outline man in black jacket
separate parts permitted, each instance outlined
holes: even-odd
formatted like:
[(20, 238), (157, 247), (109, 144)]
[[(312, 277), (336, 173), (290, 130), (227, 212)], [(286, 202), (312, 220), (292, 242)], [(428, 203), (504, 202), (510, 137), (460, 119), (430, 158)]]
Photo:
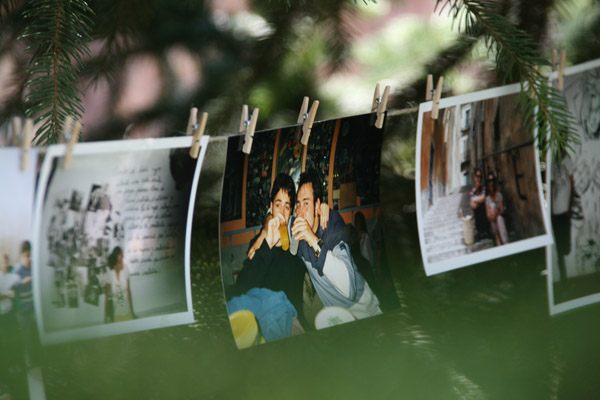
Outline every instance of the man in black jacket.
[[(292, 212), (296, 197), (295, 185), (289, 175), (280, 172), (275, 179), (270, 198), (270, 208), (271, 212), (267, 217), (261, 233), (254, 239), (259, 246), (245, 262), (243, 267), (238, 276), (235, 284), (227, 290), (227, 298), (230, 299), (245, 293), (252, 288), (264, 288), (276, 291), (283, 291), (296, 310), (299, 316), (303, 314), (302, 300), (305, 266), (300, 259), (289, 252), (289, 242), (287, 228)], [(249, 247), (253, 248), (253, 241)]]

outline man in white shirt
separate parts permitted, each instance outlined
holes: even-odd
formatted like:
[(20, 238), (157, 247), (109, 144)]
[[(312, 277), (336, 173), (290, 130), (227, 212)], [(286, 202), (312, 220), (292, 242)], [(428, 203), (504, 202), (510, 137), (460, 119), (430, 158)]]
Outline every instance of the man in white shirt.
[(341, 307), (347, 309), (356, 319), (360, 319), (380, 314), (379, 300), (359, 272), (350, 252), (349, 237), (344, 221), (336, 210), (329, 210), (328, 224), (326, 228), (321, 227), (320, 220), (321, 216), (322, 186), (320, 179), (315, 171), (302, 173), (298, 186), (296, 209), (296, 218), (292, 227), (292, 233), (295, 239), (299, 241), (298, 254), (305, 264), (314, 287), (323, 305)]

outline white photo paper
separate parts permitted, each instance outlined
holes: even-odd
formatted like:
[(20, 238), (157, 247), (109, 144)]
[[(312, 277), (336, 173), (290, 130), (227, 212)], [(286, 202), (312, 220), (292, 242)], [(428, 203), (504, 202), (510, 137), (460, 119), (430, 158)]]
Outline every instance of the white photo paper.
[[(575, 121), (573, 128), (577, 133), (576, 142), (572, 150), (563, 154), (561, 158), (555, 160), (549, 155), (547, 172), (549, 213), (552, 221), (555, 245), (547, 247), (547, 270), (549, 307), (551, 315), (600, 302), (600, 95), (600, 60), (595, 60), (564, 69), (564, 95), (569, 109)], [(551, 77), (551, 82), (555, 81), (557, 77), (555, 73)]]
[(534, 132), (527, 130), (517, 107), (520, 86), (516, 84), (458, 96), (441, 99), (438, 120), (431, 119), (432, 102), (422, 103), (419, 108), (416, 159), (416, 200), (420, 245), (426, 274), (431, 275), (544, 246), (552, 242), (548, 218), (543, 210), (539, 160)]
[(37, 319), (42, 343), (47, 344), (97, 337), (190, 323), (194, 320), (191, 300), (189, 246), (191, 223), (197, 184), (208, 140), (206, 136), (202, 138), (200, 157), (194, 161), (189, 155), (190, 137), (103, 142), (76, 144), (70, 168), (64, 168), (63, 161), (66, 148), (63, 144), (48, 147), (40, 175), (40, 185), (36, 201), (34, 264), (34, 289)]

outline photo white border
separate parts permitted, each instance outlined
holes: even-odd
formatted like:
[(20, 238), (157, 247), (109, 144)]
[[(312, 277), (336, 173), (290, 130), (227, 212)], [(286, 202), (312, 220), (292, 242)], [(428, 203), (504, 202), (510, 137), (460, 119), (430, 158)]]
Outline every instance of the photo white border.
[[(553, 260), (553, 250), (554, 244), (546, 246), (546, 265), (547, 287), (549, 314), (552, 316), (586, 306), (600, 302), (600, 288), (598, 293), (588, 295), (559, 303), (554, 303)], [(590, 61), (565, 68), (564, 72), (564, 76), (570, 76), (584, 73), (591, 70), (600, 68), (600, 59)], [(552, 158), (549, 150), (546, 154), (546, 180), (547, 186), (546, 201), (547, 205), (546, 210), (547, 217), (550, 218), (551, 210), (551, 182)], [(549, 76), (549, 84), (552, 85), (554, 81), (558, 79), (558, 71), (553, 71)]]
[[(35, 146), (28, 150), (28, 162), (25, 170), (20, 169), (21, 158), (23, 154), (22, 148), (12, 146), (10, 147), (0, 147), (0, 157), (11, 160), (10, 162), (14, 162), (15, 168), (12, 172), (16, 172), (14, 178), (21, 184), (31, 189), (31, 196), (27, 196), (28, 205), (20, 205), (17, 207), (25, 207), (28, 215), (27, 220), (29, 222), (28, 226), (24, 229), (28, 233), (24, 236), (16, 241), (20, 244), (24, 239), (33, 244), (33, 231), (34, 211), (35, 199), (37, 191), (36, 184), (37, 166), (39, 151)], [(7, 195), (9, 189), (3, 188), (1, 195)], [(2, 170), (0, 173), (7, 174), (7, 170)], [(14, 201), (14, 191), (11, 194), (13, 198), (10, 202)], [(0, 223), (7, 224), (6, 219)], [(15, 231), (11, 231), (11, 236), (15, 234)], [(17, 246), (16, 251), (19, 251), (20, 246)]]
[[(593, 60), (589, 61), (579, 64), (568, 67), (565, 68), (563, 75), (566, 76), (574, 75), (594, 69), (600, 67), (600, 58)], [(550, 83), (558, 78), (558, 71), (552, 71), (548, 77)]]
[[(221, 192), (219, 207), (219, 261), (222, 293), (225, 299), (226, 295), (225, 281), (223, 278), (223, 244), (224, 232), (222, 228), (223, 223), (228, 221), (221, 221), (223, 202), (223, 191), (225, 183), (224, 174), (221, 183)], [(324, 120), (314, 121), (314, 126), (321, 124), (345, 120), (347, 119), (370, 116), (375, 121), (376, 112), (364, 113), (346, 116), (336, 117)], [(384, 123), (381, 129), (370, 125), (375, 129), (381, 132), (382, 138), (382, 145), (380, 151), (380, 171), (382, 164), (383, 144), (385, 137), (385, 131), (389, 116), (399, 114), (389, 114), (393, 111), (387, 110), (384, 114)], [(286, 129), (302, 127), (297, 124), (295, 125), (290, 125), (278, 128), (271, 128), (257, 131), (254, 136), (254, 140), (256, 140), (257, 135), (280, 131)], [(244, 134), (232, 134), (227, 137), (225, 148), (226, 156), (228, 153), (231, 139), (240, 137), (243, 143)], [(416, 106), (414, 109), (408, 108), (396, 111), (402, 114), (409, 112), (417, 112)], [(240, 232), (255, 230), (257, 226), (245, 227), (235, 231)], [(380, 200), (376, 203), (378, 208), (381, 208), (381, 179), (379, 184), (380, 194), (379, 193)], [(271, 342), (265, 342), (266, 344), (277, 342), (284, 340), (292, 339), (294, 335)], [(229, 323), (229, 330), (232, 339), (235, 339), (233, 329)], [(230, 314), (226, 303), (225, 304), (225, 313)], [(378, 315), (374, 315), (364, 319), (370, 319)], [(224, 167), (225, 169), (228, 161), (226, 158)], [(249, 347), (257, 347), (256, 344)], [(366, 207), (370, 207), (373, 205), (367, 205)], [(240, 351), (245, 349), (238, 348)], [(357, 322), (357, 320), (350, 322)]]
[[(421, 148), (423, 121), (423, 114), (432, 110), (432, 101), (420, 103), (417, 126), (417, 136), (415, 166), (415, 200), (420, 248), (426, 275), (430, 276), (490, 260), (546, 246), (553, 243), (552, 233), (548, 216), (544, 208), (544, 199), (542, 187), (536, 132), (533, 133), (534, 145), (534, 152), (536, 171), (536, 179), (538, 188), (539, 202), (545, 230), (544, 234), (515, 242), (436, 262), (428, 262), (428, 254), (424, 234), (424, 224), (421, 203), (421, 189), (420, 185), (421, 175)], [(522, 86), (518, 83), (462, 95), (440, 99), (439, 110), (451, 107), (519, 93)]]
[[(126, 321), (51, 332), (46, 332), (42, 314), (41, 293), (41, 284), (37, 278), (40, 274), (40, 251), (39, 246), (35, 245), (32, 254), (33, 268), (33, 287), (35, 314), (41, 342), (44, 345), (56, 344), (79, 340), (91, 339), (166, 327), (194, 323), (194, 317), (191, 288), (190, 256), (191, 252), (191, 232), (196, 194), (201, 170), (209, 140), (209, 136), (205, 135), (200, 140), (201, 150), (196, 164), (190, 196), (186, 226), (185, 249), (184, 256), (186, 301), (187, 311)], [(188, 148), (192, 145), (192, 136), (181, 137), (80, 143), (75, 145), (73, 149), (73, 155), (78, 155), (133, 152), (163, 149)], [(54, 159), (65, 155), (67, 145), (51, 145), (47, 149), (40, 173), (38, 190), (36, 194), (34, 214), (33, 236), (35, 243), (40, 243), (43, 206), (52, 164)]]

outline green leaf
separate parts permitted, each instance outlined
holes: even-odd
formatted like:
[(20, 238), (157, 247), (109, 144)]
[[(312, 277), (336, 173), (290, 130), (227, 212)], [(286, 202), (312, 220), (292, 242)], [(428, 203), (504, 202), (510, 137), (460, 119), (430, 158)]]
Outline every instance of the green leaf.
[(22, 14), (27, 25), (19, 39), (27, 43), (27, 50), (31, 56), (27, 72), (29, 79), (25, 82), (26, 102), (26, 115), (33, 118), (37, 122), (43, 123), (36, 133), (34, 141), (39, 144), (56, 143), (60, 139), (62, 126), (67, 115), (79, 119), (83, 113), (83, 107), (77, 85), (83, 60), (90, 54), (88, 45), (93, 27), (93, 11), (84, 0), (28, 0), (25, 5)]
[(538, 67), (552, 64), (542, 56), (530, 36), (510, 22), (500, 11), (501, 2), (490, 0), (437, 0), (436, 7), (441, 12), (446, 9), (455, 20), (459, 19), (459, 30), (470, 36), (483, 35), (486, 46), (491, 54), (495, 54), (496, 68), (498, 75), (504, 83), (520, 82), (522, 94), (518, 103), (520, 110), (524, 116), (526, 126), (531, 129), (537, 127), (538, 148), (543, 152), (550, 149), (555, 156), (572, 147), (576, 141), (577, 135), (573, 127), (574, 120), (561, 93), (548, 85), (548, 79), (539, 72)]

